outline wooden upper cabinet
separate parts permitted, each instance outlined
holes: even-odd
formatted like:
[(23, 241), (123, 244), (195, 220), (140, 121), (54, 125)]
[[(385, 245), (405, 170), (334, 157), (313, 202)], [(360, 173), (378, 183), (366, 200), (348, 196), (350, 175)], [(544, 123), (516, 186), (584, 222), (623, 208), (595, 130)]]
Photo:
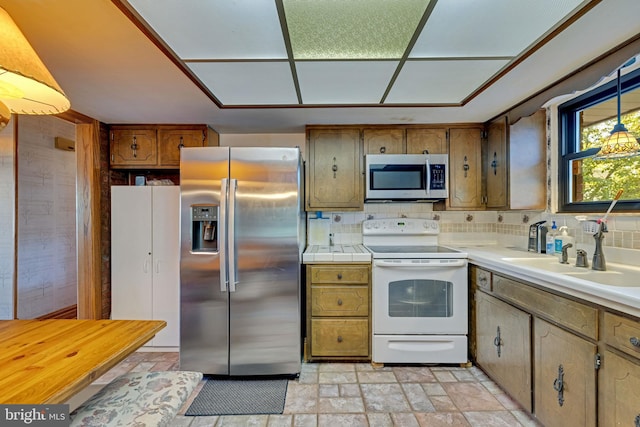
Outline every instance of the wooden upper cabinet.
[(183, 147), (202, 147), (206, 139), (206, 132), (202, 129), (158, 129), (158, 148), (160, 163), (164, 166), (170, 166), (179, 167), (180, 163), (180, 152)]
[(110, 132), (110, 167), (117, 169), (179, 169), (180, 161), (180, 150), (185, 147), (219, 146), (219, 135), (206, 125), (112, 125)]
[(481, 148), (483, 128), (450, 128), (449, 133), (449, 197), (447, 201), (448, 208), (455, 209), (483, 208), (482, 197), (482, 163)]
[(510, 185), (509, 204), (510, 209), (544, 209), (546, 205), (546, 192), (547, 188), (546, 181), (546, 111), (542, 109), (530, 116), (522, 118), (509, 127), (509, 181)]
[(119, 129), (112, 129), (110, 135), (110, 163), (112, 167), (141, 167), (156, 166), (158, 162), (156, 133), (156, 129)]
[(363, 131), (363, 137), (365, 154), (401, 154), (405, 153), (405, 133), (404, 129), (400, 128), (370, 129), (366, 128)]
[(508, 207), (508, 183), (507, 179), (508, 173), (507, 140), (507, 130), (506, 117), (503, 117), (490, 123), (487, 130), (486, 175), (487, 198), (486, 208), (504, 208)]
[(330, 209), (362, 210), (364, 206), (363, 179), (363, 163), (362, 146), (360, 138), (360, 130), (356, 128), (336, 128), (312, 128), (307, 130), (308, 145), (307, 150), (308, 161), (305, 170), (306, 177), (305, 184), (306, 211)]
[(446, 128), (408, 128), (406, 131), (406, 154), (422, 154), (425, 150), (430, 154), (447, 154), (447, 149)]

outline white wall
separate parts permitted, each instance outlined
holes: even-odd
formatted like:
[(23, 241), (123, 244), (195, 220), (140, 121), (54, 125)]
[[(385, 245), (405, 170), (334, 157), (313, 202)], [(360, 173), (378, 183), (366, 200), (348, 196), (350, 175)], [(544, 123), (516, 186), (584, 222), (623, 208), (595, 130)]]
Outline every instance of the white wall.
[(305, 158), (305, 133), (300, 133), (298, 134), (220, 134), (220, 146), (239, 147), (299, 147), (302, 153), (303, 158)]
[(20, 115), (18, 122), (18, 216), (17, 227), (18, 247), (17, 252), (18, 310), (17, 317), (23, 319), (34, 318), (77, 303), (76, 211), (75, 190), (76, 174), (76, 160), (74, 152), (58, 150), (54, 146), (54, 138), (58, 136), (75, 141), (75, 124), (50, 116), (36, 116)]

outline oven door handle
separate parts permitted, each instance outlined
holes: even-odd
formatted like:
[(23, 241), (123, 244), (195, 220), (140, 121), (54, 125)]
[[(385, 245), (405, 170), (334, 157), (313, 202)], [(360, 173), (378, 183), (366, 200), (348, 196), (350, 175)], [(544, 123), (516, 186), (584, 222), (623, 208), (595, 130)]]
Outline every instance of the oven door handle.
[(463, 267), (467, 265), (467, 261), (464, 259), (451, 259), (446, 262), (440, 263), (411, 263), (397, 262), (381, 260), (374, 260), (374, 266), (379, 267), (393, 268), (402, 269), (416, 269), (439, 268), (456, 268)]

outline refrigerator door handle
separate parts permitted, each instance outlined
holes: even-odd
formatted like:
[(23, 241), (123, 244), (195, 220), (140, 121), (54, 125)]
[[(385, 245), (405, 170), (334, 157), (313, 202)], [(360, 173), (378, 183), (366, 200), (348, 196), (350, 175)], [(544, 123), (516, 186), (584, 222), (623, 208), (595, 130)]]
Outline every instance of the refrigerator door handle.
[(219, 237), (220, 271), (220, 292), (226, 292), (228, 287), (227, 260), (226, 250), (227, 230), (227, 224), (226, 220), (227, 206), (228, 184), (228, 178), (221, 179), (220, 208), (220, 216), (218, 225)]
[(229, 285), (229, 292), (236, 292), (237, 276), (237, 269), (235, 253), (235, 202), (237, 183), (237, 179), (230, 179), (228, 205), (228, 216), (229, 214), (228, 223), (228, 253)]

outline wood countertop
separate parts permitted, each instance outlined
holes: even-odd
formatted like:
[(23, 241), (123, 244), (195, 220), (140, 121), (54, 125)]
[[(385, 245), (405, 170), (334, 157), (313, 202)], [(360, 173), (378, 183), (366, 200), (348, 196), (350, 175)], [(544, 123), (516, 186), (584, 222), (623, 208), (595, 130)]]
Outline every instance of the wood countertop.
[(159, 331), (167, 325), (165, 321), (129, 320), (0, 320), (0, 404), (11, 404), (65, 403), (72, 396), (80, 391), (151, 339)]

